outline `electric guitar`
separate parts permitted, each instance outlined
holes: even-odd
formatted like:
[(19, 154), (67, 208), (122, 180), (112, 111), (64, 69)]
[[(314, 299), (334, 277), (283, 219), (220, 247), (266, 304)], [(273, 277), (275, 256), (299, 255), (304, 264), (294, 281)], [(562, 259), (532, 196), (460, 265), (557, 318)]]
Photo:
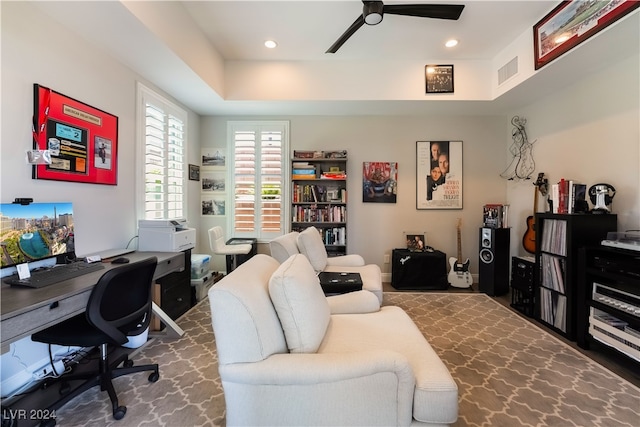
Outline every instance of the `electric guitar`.
[(461, 262), (462, 258), (461, 235), (461, 218), (459, 218), (457, 225), (457, 258), (451, 257), (449, 259), (450, 267), (450, 271), (448, 275), (448, 280), (451, 286), (459, 288), (467, 288), (472, 285), (473, 281), (469, 268), (470, 262), (468, 257), (465, 262)]
[(538, 174), (537, 181), (533, 183), (535, 187), (534, 194), (533, 215), (527, 217), (526, 221), (527, 229), (523, 236), (522, 243), (525, 250), (530, 253), (535, 253), (536, 249), (535, 222), (535, 215), (538, 203), (538, 190), (544, 195), (546, 195), (548, 183), (548, 180), (544, 178), (544, 171)]

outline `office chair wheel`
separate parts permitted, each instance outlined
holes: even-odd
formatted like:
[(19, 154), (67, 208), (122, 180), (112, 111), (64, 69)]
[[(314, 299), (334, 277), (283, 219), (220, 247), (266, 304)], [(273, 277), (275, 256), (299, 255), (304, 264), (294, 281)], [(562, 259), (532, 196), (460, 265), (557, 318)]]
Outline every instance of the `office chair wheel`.
[(149, 382), (155, 383), (156, 382), (159, 380), (159, 373), (157, 372), (152, 372), (149, 376), (148, 378)]
[(125, 406), (118, 406), (113, 412), (113, 418), (116, 420), (120, 420), (125, 416), (127, 409)]
[(123, 366), (127, 368), (133, 367), (134, 363), (131, 359), (127, 359), (126, 361), (125, 359)]

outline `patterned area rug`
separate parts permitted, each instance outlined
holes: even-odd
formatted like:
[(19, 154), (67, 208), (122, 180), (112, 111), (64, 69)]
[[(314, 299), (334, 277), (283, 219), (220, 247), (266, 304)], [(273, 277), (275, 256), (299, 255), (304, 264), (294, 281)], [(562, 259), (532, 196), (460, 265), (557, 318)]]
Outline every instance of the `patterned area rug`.
[[(594, 362), (539, 328), (483, 294), (461, 293), (404, 293), (384, 293), (385, 305), (397, 305), (406, 310), (450, 370), (459, 387), (460, 401), (459, 418), (455, 426), (622, 426), (637, 427), (640, 423), (640, 389)], [(73, 400), (58, 412), (58, 426), (102, 425), (107, 426), (167, 426), (176, 427), (225, 425), (224, 398), (218, 373), (214, 338), (211, 328), (208, 300), (203, 300), (177, 322), (187, 332), (179, 341), (155, 340), (141, 350), (133, 359), (138, 363), (159, 363), (161, 378), (156, 384), (149, 383), (145, 373), (114, 380), (121, 402), (128, 407), (127, 416), (121, 421), (112, 420), (108, 397), (96, 388)]]

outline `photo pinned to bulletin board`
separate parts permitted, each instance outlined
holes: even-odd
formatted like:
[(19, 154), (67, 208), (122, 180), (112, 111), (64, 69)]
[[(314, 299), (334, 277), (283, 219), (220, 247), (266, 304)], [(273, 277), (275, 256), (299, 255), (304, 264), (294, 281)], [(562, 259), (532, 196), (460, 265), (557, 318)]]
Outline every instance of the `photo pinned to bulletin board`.
[(51, 162), (34, 164), (32, 168), (32, 178), (109, 185), (117, 185), (118, 127), (118, 117), (40, 85), (34, 83), (33, 149), (50, 153)]

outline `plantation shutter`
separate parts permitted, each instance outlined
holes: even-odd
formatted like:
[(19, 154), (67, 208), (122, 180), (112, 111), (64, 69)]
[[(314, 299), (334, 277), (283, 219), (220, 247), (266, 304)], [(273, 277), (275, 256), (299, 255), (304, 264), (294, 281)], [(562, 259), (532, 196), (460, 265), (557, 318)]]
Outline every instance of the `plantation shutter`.
[(284, 163), (288, 145), (288, 123), (274, 123), (232, 122), (230, 126), (233, 147), (232, 174), (234, 196), (232, 210), (234, 237), (253, 237), (266, 239), (283, 234), (286, 215), (283, 199), (285, 192), (285, 170)]
[(184, 218), (186, 214), (184, 210), (185, 202), (185, 145), (186, 113), (167, 101), (151, 93), (147, 90), (143, 90), (144, 124), (144, 219), (167, 219)]

